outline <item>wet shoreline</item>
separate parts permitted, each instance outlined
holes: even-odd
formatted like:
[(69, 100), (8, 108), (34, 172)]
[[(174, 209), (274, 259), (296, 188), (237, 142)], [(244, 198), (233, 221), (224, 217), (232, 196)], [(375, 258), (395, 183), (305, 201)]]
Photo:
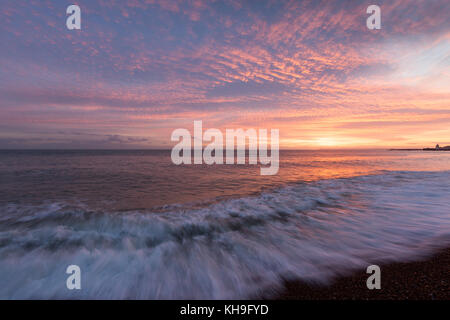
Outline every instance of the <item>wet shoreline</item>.
[(364, 270), (358, 270), (351, 274), (337, 278), (328, 286), (323, 286), (297, 281), (287, 281), (285, 284), (285, 289), (272, 299), (291, 300), (450, 300), (450, 248), (447, 248), (424, 260), (409, 262), (390, 263), (385, 265), (381, 264), (381, 290), (369, 290), (366, 286), (366, 280), (370, 275)]

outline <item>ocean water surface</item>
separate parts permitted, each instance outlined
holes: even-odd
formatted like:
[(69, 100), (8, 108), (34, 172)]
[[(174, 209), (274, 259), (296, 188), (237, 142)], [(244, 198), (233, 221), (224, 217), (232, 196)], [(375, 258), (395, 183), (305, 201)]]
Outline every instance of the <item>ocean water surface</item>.
[[(163, 299), (179, 298), (247, 298), (281, 290), (284, 280), (295, 279), (326, 283), (336, 276), (373, 263), (415, 260), (450, 245), (450, 152), (365, 150), (281, 151), (279, 175), (260, 177), (258, 165), (172, 165), (169, 151), (0, 151), (0, 299), (42, 298)], [(79, 265), (82, 271), (82, 289), (69, 291), (66, 287), (66, 267), (72, 264)]]

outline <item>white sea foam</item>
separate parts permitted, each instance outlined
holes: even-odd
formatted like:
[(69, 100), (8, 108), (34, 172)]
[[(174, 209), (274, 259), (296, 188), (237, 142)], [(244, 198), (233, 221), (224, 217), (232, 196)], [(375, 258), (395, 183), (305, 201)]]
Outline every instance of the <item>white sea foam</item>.
[[(132, 298), (142, 299), (165, 298), (246, 298), (256, 295), (262, 290), (281, 288), (284, 279), (327, 282), (333, 277), (355, 268), (381, 262), (416, 259), (450, 244), (450, 172), (387, 172), (383, 174), (296, 184), (253, 197), (226, 200), (201, 208), (176, 207), (166, 212), (102, 212), (57, 203), (38, 206), (8, 205), (0, 209), (0, 299), (34, 298)], [(80, 265), (82, 272), (82, 290), (66, 290), (66, 267), (72, 264)]]

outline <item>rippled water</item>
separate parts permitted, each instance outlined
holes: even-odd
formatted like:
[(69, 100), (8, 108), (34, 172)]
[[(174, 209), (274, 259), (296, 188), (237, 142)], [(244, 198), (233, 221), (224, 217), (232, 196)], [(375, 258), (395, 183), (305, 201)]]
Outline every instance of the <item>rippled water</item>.
[[(173, 166), (168, 151), (54, 151), (0, 152), (0, 298), (245, 298), (279, 288), (284, 278), (326, 282), (334, 276), (354, 268), (382, 261), (410, 260), (429, 254), (439, 248), (448, 246), (450, 241), (450, 152), (406, 152), (373, 150), (369, 151), (283, 151), (280, 156), (280, 174), (272, 177), (260, 176), (257, 166)], [(68, 291), (65, 286), (65, 268), (71, 264), (80, 265), (82, 272), (82, 291)]]

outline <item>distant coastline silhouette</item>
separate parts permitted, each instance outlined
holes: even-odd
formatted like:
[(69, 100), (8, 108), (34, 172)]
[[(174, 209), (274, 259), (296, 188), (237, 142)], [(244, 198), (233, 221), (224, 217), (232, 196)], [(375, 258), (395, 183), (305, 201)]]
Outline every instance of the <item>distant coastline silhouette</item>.
[(440, 147), (438, 143), (434, 148), (428, 148), (416, 149), (412, 148), (398, 149), (390, 149), (390, 151), (450, 151), (450, 146), (448, 146)]

